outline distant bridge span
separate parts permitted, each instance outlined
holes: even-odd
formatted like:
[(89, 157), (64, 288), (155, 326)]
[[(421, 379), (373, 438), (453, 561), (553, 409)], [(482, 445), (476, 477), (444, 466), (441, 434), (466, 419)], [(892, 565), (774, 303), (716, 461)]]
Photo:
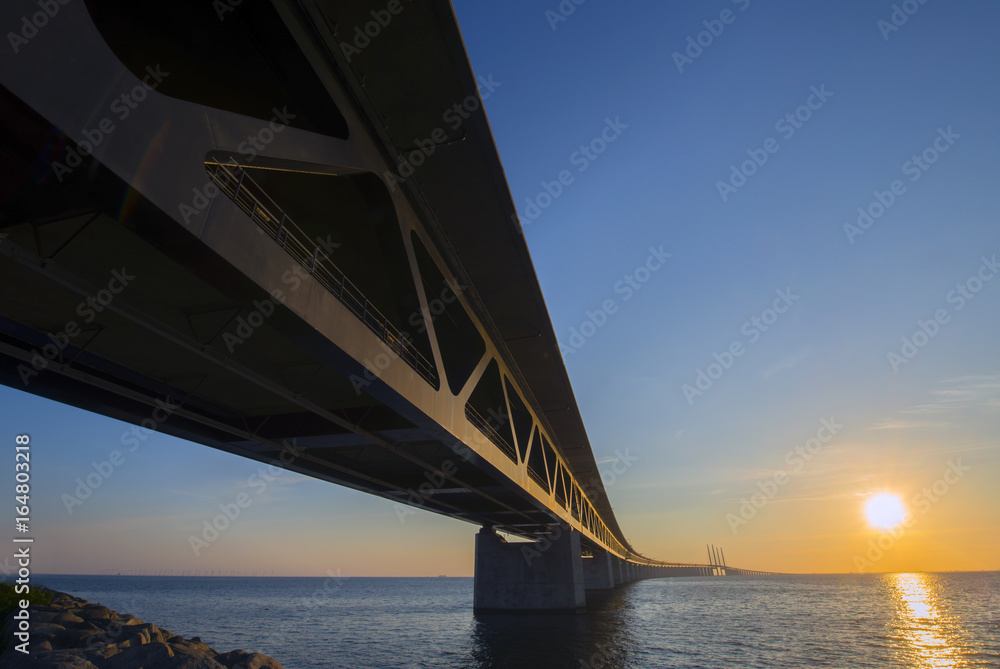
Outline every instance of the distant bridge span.
[[(641, 555), (630, 546), (615, 518), (574, 397), (482, 105), (495, 81), (473, 75), (451, 5), (444, 1), (277, 0), (253, 3), (94, 0), (60, 5), (56, 15), (40, 18), (34, 0), (11, 0), (0, 7), (0, 25), (19, 37), (2, 56), (0, 100), (4, 178), (0, 184), (0, 353), (3, 384), (396, 501), (401, 518), (418, 507), (480, 525), (476, 562), (477, 609), (581, 608), (586, 588), (606, 588), (641, 576), (720, 574), (718, 565), (663, 562)], [(505, 543), (496, 529), (536, 543)]]

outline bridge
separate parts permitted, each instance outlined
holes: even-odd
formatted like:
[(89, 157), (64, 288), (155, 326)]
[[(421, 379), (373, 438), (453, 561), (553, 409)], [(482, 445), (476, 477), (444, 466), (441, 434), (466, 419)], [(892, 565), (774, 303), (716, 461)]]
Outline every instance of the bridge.
[(567, 375), (483, 108), (495, 82), (473, 74), (451, 4), (443, 0), (110, 1), (12, 0), (0, 7), (0, 22), (10, 42), (0, 61), (3, 171), (0, 182), (1, 382), (15, 388), (392, 500), (401, 519), (420, 508), (476, 524), (475, 605), (478, 610), (581, 609), (587, 592), (650, 576), (757, 574), (718, 563), (692, 564), (655, 560), (633, 550), (615, 518)]

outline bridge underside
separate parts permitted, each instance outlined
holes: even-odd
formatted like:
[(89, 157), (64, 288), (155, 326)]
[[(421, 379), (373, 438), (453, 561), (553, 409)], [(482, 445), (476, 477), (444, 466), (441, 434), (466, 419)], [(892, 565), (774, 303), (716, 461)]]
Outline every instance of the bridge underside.
[[(6, 121), (0, 129), (0, 149), (6, 177), (0, 207), (0, 281), (5, 287), (0, 320), (0, 383), (51, 399), (397, 501), (400, 520), (417, 507), (529, 538), (545, 537), (560, 519), (477, 453), (483, 448), (498, 449), (483, 432), (473, 431), (473, 444), (463, 443), (383, 383), (380, 374), (403, 365), (396, 351), (386, 347), (363, 321), (350, 315), (337, 324), (346, 341), (364, 341), (372, 350), (371, 359), (357, 360), (286, 308), (281, 298), (313, 279), (305, 268), (290, 260), (280, 288), (268, 292), (91, 156), (61, 179), (36, 179), (37, 157), (48, 143), (66, 143), (67, 137), (8, 92), (0, 90), (0, 109)], [(415, 298), (399, 298), (400, 273), (386, 266), (388, 251), (376, 240), (369, 244), (353, 243), (347, 263), (355, 280), (363, 281), (364, 267), (383, 279), (361, 284), (391, 319), (429, 327)], [(493, 413), (487, 432), (509, 448), (508, 458), (524, 460), (525, 443), (516, 454), (511, 412), (501, 387), (495, 409), (483, 403), (482, 414)], [(352, 239), (351, 225), (328, 225), (314, 231), (319, 238)], [(275, 197), (293, 200), (296, 186), (258, 177)], [(327, 207), (328, 220), (357, 221), (357, 211), (339, 217)], [(430, 380), (406, 366), (413, 382), (427, 386)], [(481, 366), (481, 351), (466, 366)], [(410, 302), (416, 304), (408, 319), (402, 315)], [(538, 467), (548, 488), (547, 466)], [(250, 232), (253, 222), (239, 221)], [(409, 271), (405, 256), (399, 262)]]
[[(17, 117), (21, 123), (1, 127), (6, 179), (22, 186), (7, 193), (0, 212), (0, 280), (5, 290), (0, 326), (0, 379), (6, 385), (257, 460), (275, 463), (306, 474), (472, 522), (527, 534), (544, 533), (553, 518), (530, 504), (475, 460), (474, 453), (438, 431), (410, 420), (415, 412), (401, 411), (363, 391), (372, 373), (304, 325), (268, 293), (187, 233), (95, 160), (60, 182), (30, 185), (34, 146), (18, 151), (28, 138), (50, 136), (51, 128), (6, 97), (4, 118)], [(380, 257), (358, 257), (358, 263), (380, 264)]]
[[(405, 38), (386, 36), (353, 63), (340, 52), (328, 26), (370, 20), (362, 3), (278, 3), (246, 6), (222, 22), (205, 3), (185, 3), (198, 19), (160, 4), (95, 0), (68, 6), (2, 76), (0, 148), (5, 179), (0, 184), (0, 279), (6, 288), (0, 310), (0, 379), (7, 385), (258, 460), (277, 461), (288, 468), (417, 507), (530, 538), (545, 538), (557, 522), (581, 529), (584, 542), (630, 551), (614, 518), (569, 388), (524, 244), (506, 210), (510, 205), (495, 152), (474, 77), (453, 55), (462, 42), (443, 2), (417, 3), (392, 24)], [(408, 144), (427, 133), (438, 145), (419, 175), (392, 180)], [(474, 107), (443, 141), (437, 133), (442, 113), (455, 100)], [(425, 60), (414, 65), (414, 39), (424, 46)], [(394, 118), (395, 140), (386, 134), (385, 114)], [(367, 62), (379, 72), (362, 83)], [(52, 71), (52, 59), (69, 65)]]
[[(92, 0), (68, 4), (0, 76), (0, 383), (101, 414), (393, 500), (399, 520), (421, 508), (486, 527), (477, 544), (477, 608), (580, 608), (576, 590), (613, 585), (643, 575), (700, 575), (705, 566), (657, 563), (633, 551), (613, 514), (572, 392), (450, 5), (442, 0), (414, 0), (363, 53), (351, 58), (339, 46), (352, 25), (364, 25), (383, 2), (304, 0), (243, 3), (221, 21), (211, 2)], [(497, 595), (509, 585), (551, 581), (550, 561), (568, 590), (543, 601)], [(500, 542), (494, 529), (531, 540), (543, 557), (527, 559), (525, 546)], [(12, 24), (33, 4), (14, 0), (0, 8), (0, 17)], [(460, 104), (463, 114), (454, 125), (446, 113)]]

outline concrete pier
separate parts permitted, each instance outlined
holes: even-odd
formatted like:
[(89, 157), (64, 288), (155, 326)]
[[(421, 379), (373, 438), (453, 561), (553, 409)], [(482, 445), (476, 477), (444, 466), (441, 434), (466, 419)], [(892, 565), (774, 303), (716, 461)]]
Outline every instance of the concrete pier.
[(582, 555), (583, 541), (580, 532), (567, 526), (552, 526), (552, 531), (544, 541), (508, 543), (491, 528), (483, 527), (476, 536), (474, 610), (480, 612), (582, 612), (586, 610), (586, 592), (605, 591), (640, 579), (726, 575), (761, 575), (761, 572), (724, 567), (719, 564), (645, 564), (629, 561), (596, 546), (587, 545), (588, 557)]
[(582, 559), (584, 577), (586, 590), (605, 590), (614, 588), (617, 584), (612, 563), (613, 558), (606, 550), (594, 549), (595, 556)]
[(564, 527), (557, 536), (544, 542), (522, 543), (507, 543), (490, 528), (482, 528), (476, 536), (474, 611), (561, 611), (578, 612), (586, 609), (585, 584), (581, 552), (580, 532)]

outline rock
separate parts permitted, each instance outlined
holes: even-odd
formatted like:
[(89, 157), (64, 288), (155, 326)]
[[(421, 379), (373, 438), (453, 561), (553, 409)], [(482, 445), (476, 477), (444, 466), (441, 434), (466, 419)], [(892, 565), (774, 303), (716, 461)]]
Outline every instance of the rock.
[(4, 664), (5, 669), (97, 669), (97, 665), (93, 663), (91, 659), (99, 660), (99, 656), (89, 651), (80, 651), (56, 650), (52, 651), (36, 651), (27, 656), (17, 652), (10, 660), (6, 654), (3, 660), (7, 660)]
[(85, 605), (79, 612), (78, 615), (87, 620), (111, 620), (114, 612), (105, 606), (93, 604)]
[(165, 634), (155, 625), (151, 623), (140, 623), (140, 624), (123, 627), (123, 631), (127, 631), (131, 633), (139, 632), (148, 635), (149, 641), (154, 641), (163, 643), (173, 635)]
[(53, 643), (62, 648), (77, 648), (94, 647), (104, 645), (103, 635), (100, 630), (86, 629), (67, 629), (52, 637)]
[(84, 619), (70, 612), (64, 611), (56, 616), (55, 620), (53, 621), (61, 625), (66, 626), (69, 624), (75, 624), (84, 623)]
[(203, 655), (175, 655), (169, 645), (157, 642), (149, 644), (127, 648), (110, 656), (100, 665), (100, 669), (225, 669), (223, 665), (216, 662), (211, 658)]
[(213, 659), (228, 669), (282, 669), (281, 665), (271, 657), (258, 653), (250, 653), (240, 650), (235, 650), (222, 654), (218, 655)]
[(84, 621), (80, 623), (70, 623), (65, 626), (67, 630), (84, 631), (98, 633), (103, 633), (107, 632), (107, 627), (99, 625), (93, 622)]
[(191, 655), (208, 655), (213, 656), (219, 654), (206, 644), (200, 642), (196, 642), (195, 639), (200, 639), (200, 637), (194, 637), (190, 640), (187, 640), (182, 637), (176, 636), (168, 638), (168, 643), (174, 648), (176, 652)]
[(125, 648), (119, 652), (108, 657), (101, 665), (101, 669), (158, 669), (175, 666), (168, 661), (175, 657), (171, 647), (164, 643), (152, 643), (143, 645)]
[(32, 636), (39, 635), (45, 636), (54, 635), (61, 632), (64, 632), (66, 628), (61, 625), (50, 623), (41, 623), (32, 625), (30, 629)]
[[(31, 655), (19, 653), (10, 645), (0, 658), (0, 666), (4, 669), (165, 669), (283, 669), (277, 661), (265, 655), (237, 650), (221, 655), (198, 637), (186, 639), (137, 618), (63, 593), (51, 591), (52, 595), (51, 605), (31, 606)], [(0, 623), (5, 637), (10, 638), (15, 623), (12, 612)]]
[(172, 669), (224, 669), (224, 665), (217, 662), (212, 658), (204, 656), (179, 655), (174, 658), (173, 664), (167, 665)]
[(116, 642), (120, 645), (126, 645), (130, 646), (145, 645), (154, 641), (148, 627), (144, 626), (124, 627)]
[(41, 622), (58, 623), (58, 619), (62, 614), (59, 612), (52, 612), (32, 610), (32, 619), (36, 622)]

